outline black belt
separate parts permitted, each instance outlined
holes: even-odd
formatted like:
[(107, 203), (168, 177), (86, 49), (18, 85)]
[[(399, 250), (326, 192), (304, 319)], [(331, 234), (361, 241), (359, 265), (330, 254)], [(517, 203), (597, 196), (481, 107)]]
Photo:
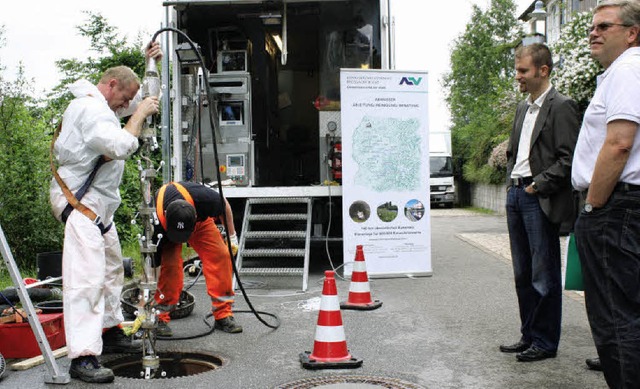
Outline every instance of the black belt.
[(622, 182), (618, 182), (614, 188), (614, 191), (619, 192), (625, 192), (640, 191), (640, 185), (628, 184), (630, 183)]
[[(615, 186), (613, 192), (623, 192), (621, 193), (627, 192), (640, 191), (640, 185), (628, 184), (630, 183), (622, 182), (618, 182)], [(588, 189), (587, 189), (580, 192), (582, 200), (586, 200), (587, 192), (588, 194)]]
[(521, 178), (523, 177), (519, 177), (517, 178), (510, 178), (509, 181), (510, 185), (514, 187), (524, 187), (528, 186), (533, 182), (533, 178), (531, 177), (527, 177)]

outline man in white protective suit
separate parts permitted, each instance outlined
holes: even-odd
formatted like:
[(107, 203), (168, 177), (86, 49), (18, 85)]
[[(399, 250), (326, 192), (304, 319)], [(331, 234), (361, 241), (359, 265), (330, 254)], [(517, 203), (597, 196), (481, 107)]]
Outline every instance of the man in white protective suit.
[[(102, 366), (96, 357), (103, 353), (114, 352), (141, 352), (141, 342), (126, 337), (119, 326), (123, 320), (120, 297), (124, 281), (124, 270), (120, 243), (113, 221), (114, 214), (121, 201), (119, 189), (123, 174), (125, 162), (139, 147), (138, 139), (143, 123), (148, 116), (158, 112), (158, 97), (141, 98), (140, 80), (132, 70), (124, 65), (106, 70), (96, 86), (85, 80), (79, 80), (68, 87), (75, 97), (64, 113), (60, 131), (52, 152), (59, 166), (50, 187), (50, 200), (54, 216), (65, 223), (62, 267), (64, 322), (71, 377), (87, 382), (98, 383), (113, 382), (113, 371)], [(147, 58), (158, 59), (163, 55), (157, 42), (147, 45), (145, 54)], [(120, 125), (120, 117), (131, 116), (124, 128)], [(81, 201), (76, 205), (71, 192)]]

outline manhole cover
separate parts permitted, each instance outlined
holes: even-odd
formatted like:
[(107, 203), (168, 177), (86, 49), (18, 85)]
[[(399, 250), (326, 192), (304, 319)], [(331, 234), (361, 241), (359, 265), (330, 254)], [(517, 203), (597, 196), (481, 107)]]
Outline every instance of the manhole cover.
[[(159, 362), (159, 368), (153, 378), (170, 378), (190, 376), (214, 370), (222, 366), (222, 359), (214, 355), (197, 352), (158, 352)], [(115, 376), (128, 378), (144, 379), (144, 370), (140, 353), (128, 355), (104, 362), (105, 366), (113, 370)]]
[(346, 375), (344, 376), (339, 376), (319, 377), (303, 379), (280, 385), (273, 389), (305, 389), (309, 388), (324, 389), (377, 389), (381, 388), (396, 389), (426, 389), (419, 385), (398, 379), (392, 378), (370, 376)]

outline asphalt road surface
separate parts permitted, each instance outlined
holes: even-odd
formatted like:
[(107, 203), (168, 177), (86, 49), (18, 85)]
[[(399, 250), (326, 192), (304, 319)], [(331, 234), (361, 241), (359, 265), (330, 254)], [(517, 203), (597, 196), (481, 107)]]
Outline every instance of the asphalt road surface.
[[(377, 388), (374, 384), (340, 384), (332, 386), (285, 386), (292, 381), (344, 375), (379, 377), (410, 383), (416, 388), (607, 388), (601, 373), (587, 370), (583, 360), (597, 355), (591, 339), (582, 297), (574, 292), (565, 292), (561, 344), (556, 358), (532, 363), (517, 362), (514, 355), (499, 353), (498, 344), (513, 342), (519, 339), (519, 322), (507, 241), (505, 217), (454, 209), (433, 209), (431, 213), (433, 275), (429, 277), (381, 279), (369, 280), (373, 297), (383, 302), (382, 308), (372, 311), (342, 311), (343, 326), (350, 354), (363, 360), (362, 367), (346, 370), (306, 370), (300, 363), (299, 354), (313, 349), (322, 285), (323, 270), (331, 268), (325, 257), (314, 258), (308, 292), (300, 293), (300, 280), (296, 278), (248, 277), (244, 280), (252, 303), (256, 309), (279, 315), (282, 324), (276, 331), (266, 327), (250, 314), (239, 312), (248, 308), (242, 296), (237, 296), (235, 308), (237, 320), (244, 326), (244, 333), (232, 335), (217, 331), (203, 338), (178, 341), (158, 341), (162, 353), (187, 353), (199, 352), (219, 357), (223, 364), (218, 369), (186, 377), (147, 380), (117, 377), (113, 384), (101, 385), (106, 388), (217, 388), (240, 389), (293, 387), (344, 388)], [(192, 335), (207, 330), (202, 319), (210, 307), (204, 284), (200, 281), (190, 290), (196, 297), (196, 307), (189, 317), (171, 322), (175, 336)], [(41, 365), (26, 371), (6, 370), (0, 384), (1, 388), (47, 388), (42, 378), (48, 367)], [(338, 294), (345, 301), (349, 288), (349, 281), (337, 280)], [(87, 385), (73, 379), (67, 388), (83, 388)], [(58, 362), (65, 372), (70, 360), (61, 357)], [(120, 356), (103, 356), (107, 361)]]

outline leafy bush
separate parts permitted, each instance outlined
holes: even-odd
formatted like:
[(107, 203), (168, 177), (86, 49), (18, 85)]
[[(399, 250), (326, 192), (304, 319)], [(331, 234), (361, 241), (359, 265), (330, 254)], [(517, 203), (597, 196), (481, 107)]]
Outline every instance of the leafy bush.
[(574, 98), (583, 112), (587, 107), (596, 87), (596, 76), (603, 71), (602, 66), (595, 60), (591, 56), (588, 40), (587, 28), (592, 24), (592, 12), (573, 13), (571, 21), (563, 26), (559, 40), (551, 47), (553, 54), (560, 56), (560, 65), (554, 71), (552, 75), (552, 82), (560, 92)]
[(0, 221), (13, 255), (19, 267), (26, 269), (35, 268), (36, 253), (54, 251), (61, 249), (62, 226), (52, 216), (49, 204), (49, 184), (51, 176), (49, 166), (48, 153), (53, 127), (50, 114), (47, 110), (40, 108), (37, 100), (30, 96), (31, 87), (20, 68), (17, 80), (10, 82), (3, 79), (0, 68)]
[(495, 146), (508, 138), (518, 97), (514, 85), (514, 60), (513, 49), (519, 42), (522, 33), (515, 17), (515, 4), (510, 0), (493, 0), (486, 12), (475, 6), (465, 30), (455, 41), (451, 54), (451, 70), (444, 78), (443, 83), (447, 91), (447, 101), (452, 117), (452, 138), (453, 154), (456, 158), (457, 175), (461, 171), (465, 180), (472, 182), (497, 183), (504, 181), (504, 173), (486, 164)]
[(509, 140), (507, 139), (498, 145), (493, 149), (488, 161), (488, 165), (494, 169), (498, 171), (506, 170), (507, 161), (507, 157), (506, 153), (508, 146)]
[[(86, 12), (88, 17), (85, 23), (78, 27), (79, 33), (91, 40), (91, 47), (98, 55), (84, 60), (64, 59), (55, 62), (63, 75), (60, 82), (49, 95), (47, 101), (34, 98), (31, 84), (25, 79), (21, 68), (16, 81), (10, 82), (3, 78), (4, 68), (0, 65), (0, 222), (18, 266), (26, 273), (35, 269), (36, 253), (60, 250), (62, 246), (63, 226), (52, 217), (49, 199), (49, 188), (51, 177), (49, 162), (49, 148), (55, 126), (72, 97), (67, 91), (67, 85), (80, 78), (85, 78), (95, 83), (106, 68), (117, 65), (128, 65), (142, 77), (144, 70), (144, 56), (141, 51), (142, 41), (139, 37), (131, 44), (117, 34), (117, 30), (109, 25), (101, 15)], [(127, 161), (121, 187), (122, 204), (114, 217), (124, 246), (129, 252), (137, 250), (137, 235), (141, 230), (140, 226), (131, 224), (141, 199), (139, 172), (134, 158)], [(0, 25), (0, 49), (5, 45), (4, 29)]]

